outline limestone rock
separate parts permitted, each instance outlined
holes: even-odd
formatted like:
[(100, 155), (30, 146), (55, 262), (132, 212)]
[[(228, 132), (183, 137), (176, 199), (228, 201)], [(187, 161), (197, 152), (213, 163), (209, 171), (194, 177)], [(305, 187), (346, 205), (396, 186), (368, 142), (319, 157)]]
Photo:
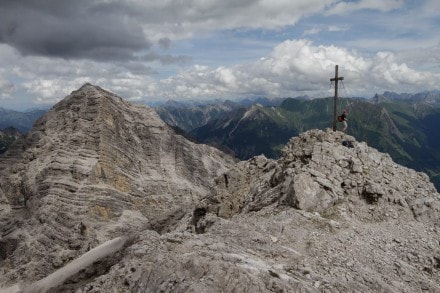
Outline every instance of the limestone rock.
[(101, 243), (121, 235), (126, 235), (148, 229), (162, 229), (173, 224), (173, 216), (192, 212), (193, 207), (208, 191), (215, 177), (230, 168), (234, 162), (232, 158), (211, 147), (193, 143), (178, 135), (159, 118), (153, 109), (145, 106), (131, 104), (113, 94), (93, 85), (86, 84), (56, 105), (36, 123), (33, 129), (24, 140), (17, 141), (0, 160), (0, 230), (2, 239), (19, 239), (13, 251), (9, 249), (5, 260), (0, 266), (1, 281), (36, 280), (45, 276), (60, 265), (58, 255), (67, 250), (73, 252), (70, 257), (75, 258)]
[(335, 201), (326, 191), (310, 174), (306, 173), (301, 173), (296, 175), (293, 179), (293, 189), (289, 191), (290, 195), (289, 196), (293, 198), (292, 205), (296, 208), (307, 211), (322, 211), (333, 205)]

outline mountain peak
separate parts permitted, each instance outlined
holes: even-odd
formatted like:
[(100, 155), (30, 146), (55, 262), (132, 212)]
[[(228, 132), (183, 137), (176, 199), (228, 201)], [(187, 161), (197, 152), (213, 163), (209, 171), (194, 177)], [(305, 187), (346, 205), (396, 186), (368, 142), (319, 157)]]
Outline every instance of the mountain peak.
[(89, 82), (85, 82), (78, 90), (75, 91), (89, 91), (91, 90), (105, 93), (107, 94), (114, 95), (114, 94), (104, 89), (99, 86), (93, 84)]
[(65, 102), (70, 100), (73, 99), (90, 99), (88, 100), (96, 99), (100, 99), (104, 98), (117, 100), (122, 102), (122, 98), (98, 86), (94, 85), (90, 83), (85, 83), (78, 89), (74, 91), (60, 102), (56, 105), (53, 107), (57, 107), (57, 105), (65, 105)]
[(133, 121), (137, 120), (139, 116), (147, 115), (149, 124), (159, 127), (165, 127), (165, 125), (155, 112), (149, 106), (131, 104), (117, 95), (90, 83), (86, 83), (77, 90), (76, 90), (52, 107), (48, 113), (35, 123), (35, 126), (44, 128), (48, 131), (52, 131), (61, 135), (63, 133), (101, 129), (108, 127), (112, 129), (118, 124), (124, 124), (129, 121)]
[(81, 93), (87, 94), (91, 94), (93, 92), (97, 93), (96, 94), (100, 93), (104, 95), (109, 94), (113, 96), (115, 95), (111, 93), (96, 85), (90, 84), (92, 83), (86, 82), (88, 83), (84, 83), (79, 89), (72, 91), (71, 95), (70, 96), (75, 93), (75, 95), (79, 95)]
[(82, 90), (87, 87), (97, 87), (93, 85), (89, 82), (87, 82), (83, 84), (79, 89), (80, 90)]
[[(176, 220), (190, 212), (193, 205), (208, 193), (214, 178), (229, 168), (234, 162), (233, 158), (211, 147), (192, 143), (176, 133), (160, 119), (154, 110), (145, 106), (132, 104), (111, 93), (91, 84), (85, 84), (57, 104), (35, 124), (31, 132), (4, 157), (0, 158), (0, 237), (9, 237), (7, 241), (0, 238), (0, 251), (8, 250), (7, 255), (0, 254), (0, 285), (6, 280), (22, 279), (28, 281), (35, 281), (49, 274), (53, 269), (78, 256), (100, 243), (122, 234), (126, 235), (147, 229), (161, 233), (173, 225)], [(17, 272), (21, 268), (28, 272), (26, 276), (19, 276)], [(11, 259), (10, 265), (1, 262), (6, 258)], [(66, 258), (59, 255), (66, 252)], [(28, 250), (29, 245), (36, 249)]]

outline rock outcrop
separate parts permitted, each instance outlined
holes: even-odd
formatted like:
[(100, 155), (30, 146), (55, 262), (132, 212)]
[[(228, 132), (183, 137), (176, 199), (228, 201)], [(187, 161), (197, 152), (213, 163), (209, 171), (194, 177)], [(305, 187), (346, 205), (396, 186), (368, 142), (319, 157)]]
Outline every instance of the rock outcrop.
[(403, 167), (394, 163), (388, 154), (381, 153), (363, 143), (356, 143), (356, 147), (351, 148), (345, 147), (340, 143), (344, 140), (355, 142), (355, 138), (339, 132), (312, 130), (292, 139), (282, 151), (282, 156), (277, 162), (261, 156), (240, 163), (217, 180), (215, 195), (206, 200), (218, 204), (209, 204), (210, 208), (218, 210), (217, 214), (223, 217), (229, 217), (237, 213), (259, 210), (271, 203), (285, 204), (309, 212), (324, 212), (341, 203), (367, 203), (368, 215), (362, 214), (358, 209), (356, 216), (368, 220), (371, 210), (375, 210), (375, 219), (381, 218), (389, 207), (397, 209), (399, 218), (425, 220), (440, 225), (438, 193), (426, 174)]
[[(340, 132), (313, 130), (291, 139), (284, 149), (282, 157), (275, 161), (261, 156), (235, 163), (227, 155), (206, 146), (194, 144), (175, 134), (148, 107), (134, 106), (97, 87), (86, 85), (57, 105), (39, 122), (31, 133), (0, 159), (0, 220), (0, 286), (12, 292), (420, 292), (440, 292), (440, 196), (426, 175), (396, 164), (388, 156)], [(342, 146), (341, 140), (353, 140), (353, 149)]]

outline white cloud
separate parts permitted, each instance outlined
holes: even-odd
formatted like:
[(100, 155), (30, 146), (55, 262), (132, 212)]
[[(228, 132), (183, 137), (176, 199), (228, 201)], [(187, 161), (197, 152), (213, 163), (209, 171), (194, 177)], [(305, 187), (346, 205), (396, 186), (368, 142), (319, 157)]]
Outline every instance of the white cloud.
[(440, 43), (436, 45), (423, 48), (412, 49), (401, 51), (396, 53), (396, 57), (399, 62), (404, 62), (411, 66), (420, 68), (424, 68), (430, 71), (440, 73)]
[[(183, 2), (178, 0), (158, 1), (151, 1), (136, 0), (127, 2), (121, 6), (130, 6), (132, 11), (137, 10), (133, 14), (134, 16), (148, 13), (151, 17), (145, 21), (152, 23), (162, 23), (164, 18), (174, 23), (201, 23), (212, 19), (219, 21), (229, 19), (240, 26), (263, 27), (268, 27), (281, 24), (283, 25), (291, 23), (304, 15), (320, 12), (328, 5), (336, 0), (298, 0), (294, 1), (286, 0), (262, 0), (258, 1), (250, 0), (237, 1), (233, 0), (216, 1), (210, 0), (195, 0)], [(109, 1), (107, 5), (110, 6), (116, 5), (117, 1)], [(224, 23), (223, 26), (230, 26), (231, 24)]]
[(13, 60), (18, 56), (12, 48), (8, 46), (0, 45), (0, 58), (2, 61), (2, 65), (0, 68), (0, 100), (11, 99), (11, 95), (16, 91), (16, 86), (12, 80), (8, 78), (8, 74), (11, 70), (14, 65)]
[[(129, 62), (115, 63), (103, 63), (90, 60), (69, 60), (57, 58), (34, 56), (23, 57), (18, 54), (9, 46), (3, 45), (0, 48), (0, 58), (5, 61), (3, 65), (0, 69), (0, 97), (7, 98), (13, 94), (18, 95), (19, 100), (23, 100), (23, 107), (28, 108), (34, 105), (45, 105), (55, 103), (62, 99), (73, 91), (77, 89), (86, 82), (90, 82), (111, 90), (120, 95), (134, 100), (141, 99), (148, 88), (147, 84), (151, 84), (152, 80), (151, 75), (151, 68), (140, 62), (133, 64)], [(18, 106), (16, 102), (13, 106)], [(28, 100), (24, 101), (26, 96)]]
[(27, 82), (22, 85), (27, 91), (30, 94), (36, 97), (34, 101), (35, 104), (53, 104), (59, 101), (70, 93), (70, 92), (79, 87), (78, 84), (81, 84), (85, 82), (79, 83), (76, 81), (78, 80), (70, 81), (58, 79), (44, 79), (40, 78), (32, 81)]
[(303, 32), (303, 36), (315, 35), (316, 34), (320, 33), (322, 30), (322, 28), (317, 27), (313, 27), (315, 28), (308, 29)]
[(371, 69), (371, 77), (376, 85), (385, 84), (393, 88), (404, 88), (408, 86), (422, 88), (439, 88), (440, 74), (419, 71), (409, 68), (406, 63), (399, 63), (396, 57), (393, 53), (385, 52), (379, 52), (374, 59), (373, 65)]
[[(148, 93), (157, 92), (154, 87), (154, 81), (150, 76), (134, 75), (124, 75), (122, 74), (113, 76), (109, 73), (100, 75), (99, 70), (88, 74), (75, 75), (75, 74), (60, 76), (62, 77), (49, 79), (43, 78), (37, 78), (30, 81), (26, 82), (21, 85), (30, 96), (34, 97), (33, 104), (53, 104), (59, 101), (87, 82), (100, 86), (117, 94), (129, 100), (136, 101), (142, 100)], [(110, 69), (115, 71), (122, 70), (117, 68)]]
[(346, 2), (342, 1), (338, 2), (333, 6), (326, 12), (327, 15), (338, 14), (347, 14), (354, 11), (367, 9), (376, 10), (382, 12), (388, 12), (401, 7), (404, 5), (404, 0), (362, 0), (355, 2)]
[(7, 99), (11, 98), (11, 94), (15, 91), (16, 87), (15, 86), (11, 81), (4, 79), (0, 76), (0, 99)]
[(432, 17), (438, 17), (438, 13), (440, 10), (440, 2), (437, 0), (426, 0), (422, 5), (419, 12), (423, 15), (423, 18)]
[[(345, 77), (344, 83), (350, 95), (361, 95), (368, 96), (385, 90), (404, 91), (439, 89), (440, 83), (440, 73), (416, 70), (412, 61), (424, 55), (419, 51), (410, 51), (405, 54), (397, 54), (389, 52), (381, 52), (371, 56), (341, 47), (333, 46), (314, 45), (310, 40), (287, 40), (275, 46), (270, 54), (252, 62), (226, 66), (212, 67), (196, 65), (167, 78), (155, 79), (148, 73), (126, 71), (125, 64), (103, 64), (91, 61), (76, 61), (43, 57), (35, 57), (17, 58), (11, 61), (10, 68), (2, 68), (3, 76), (0, 80), (0, 91), (4, 97), (13, 90), (23, 90), (34, 99), (34, 104), (53, 104), (66, 96), (86, 82), (96, 84), (130, 100), (141, 101), (167, 99), (188, 99), (227, 98), (257, 96), (295, 96), (305, 94), (322, 96), (329, 95), (329, 79), (334, 75), (334, 66), (338, 63), (340, 75)], [(13, 85), (12, 79), (4, 78), (7, 70), (26, 82)], [(439, 57), (437, 53), (435, 61), (438, 65)], [(427, 52), (437, 51), (434, 47)]]
[(302, 36), (305, 37), (318, 34), (322, 32), (342, 32), (347, 31), (351, 28), (350, 27), (349, 25), (319, 25), (321, 26), (316, 26), (309, 29), (307, 29), (303, 32)]
[(350, 27), (349, 25), (331, 25), (329, 26), (328, 27), (328, 31), (331, 32), (342, 32), (347, 31), (351, 28)]
[(392, 52), (380, 52), (374, 56), (363, 56), (357, 52), (334, 46), (316, 46), (307, 40), (288, 40), (275, 47), (270, 55), (252, 63), (226, 67), (213, 68), (197, 66), (165, 80), (159, 81), (155, 84), (155, 91), (148, 94), (174, 99), (195, 98), (241, 97), (253, 95), (276, 96), (292, 96), (299, 95), (305, 91), (326, 96), (328, 92), (329, 79), (334, 75), (334, 65), (339, 64), (340, 75), (345, 76), (344, 82), (351, 95), (372, 95), (376, 91), (393, 90), (398, 92), (412, 88), (425, 89), (438, 89), (440, 84), (440, 74), (419, 71), (409, 67), (406, 63), (400, 61)]

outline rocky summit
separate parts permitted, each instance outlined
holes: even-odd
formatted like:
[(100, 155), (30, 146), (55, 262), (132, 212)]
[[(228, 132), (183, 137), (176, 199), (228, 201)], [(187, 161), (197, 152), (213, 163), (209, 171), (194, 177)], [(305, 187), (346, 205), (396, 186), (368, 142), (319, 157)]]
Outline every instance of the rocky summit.
[[(214, 148), (191, 142), (174, 132), (148, 107), (131, 104), (96, 86), (86, 84), (59, 103), (37, 122), (25, 138), (17, 141), (0, 159), (0, 292), (440, 292), (440, 197), (427, 175), (395, 164), (390, 157), (341, 132), (311, 130), (291, 139), (277, 161), (261, 156), (238, 162)], [(352, 147), (343, 146), (342, 141), (351, 141)]]

